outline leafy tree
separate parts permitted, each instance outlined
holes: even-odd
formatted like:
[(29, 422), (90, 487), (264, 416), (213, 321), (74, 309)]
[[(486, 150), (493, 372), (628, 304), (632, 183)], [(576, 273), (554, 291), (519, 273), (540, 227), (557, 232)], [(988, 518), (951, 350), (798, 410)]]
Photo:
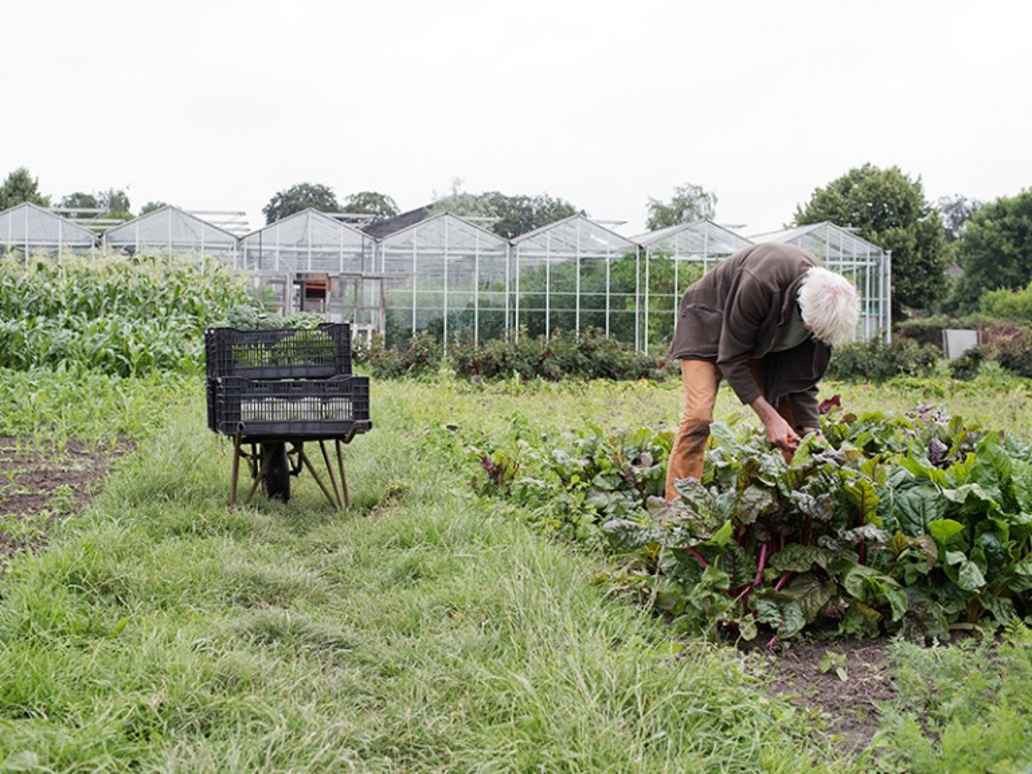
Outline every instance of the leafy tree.
[(936, 205), (941, 215), (946, 233), (946, 237), (949, 242), (953, 242), (959, 239), (965, 225), (983, 204), (978, 199), (968, 198), (959, 194), (940, 197)]
[(49, 206), (50, 202), (49, 197), (45, 196), (39, 192), (38, 179), (32, 177), (27, 167), (19, 167), (9, 174), (0, 188), (0, 211), (25, 202), (29, 202), (44, 207)]
[(266, 225), (308, 208), (313, 208), (322, 212), (339, 212), (341, 208), (332, 189), (325, 185), (312, 183), (299, 183), (275, 194), (262, 211), (266, 218)]
[(131, 208), (130, 201), (128, 195), (124, 190), (111, 188), (97, 193), (96, 198), (99, 207), (105, 210), (106, 216), (121, 215), (129, 215)]
[(466, 217), (484, 217), (493, 219), (490, 229), (500, 236), (511, 239), (540, 227), (573, 215), (585, 213), (566, 200), (546, 194), (530, 195), (507, 195), (498, 191), (490, 191), (477, 194), (461, 191), (461, 179), (455, 179), (451, 194), (435, 199), (432, 213), (449, 212)]
[(139, 214), (143, 215), (161, 208), (167, 206), (167, 203), (159, 200), (153, 200), (155, 201), (150, 201), (143, 205)]
[(795, 223), (801, 225), (826, 221), (857, 228), (860, 236), (892, 252), (893, 311), (897, 317), (903, 316), (903, 307), (927, 308), (943, 296), (946, 286), (943, 270), (948, 253), (946, 249), (946, 233), (939, 212), (926, 201), (921, 178), (912, 179), (895, 166), (884, 169), (865, 163), (823, 187), (816, 189), (807, 203), (796, 208)]
[(717, 201), (716, 194), (707, 191), (701, 186), (688, 182), (675, 188), (669, 203), (649, 197), (647, 208), (647, 229), (654, 230), (679, 224), (714, 218)]
[(965, 273), (958, 289), (959, 300), (966, 306), (971, 307), (984, 291), (1002, 288), (1015, 290), (1026, 286), (1032, 279), (1032, 188), (1010, 197), (1002, 197), (981, 207), (969, 220), (958, 242), (958, 251)]
[(399, 215), (400, 210), (392, 197), (378, 192), (370, 191), (361, 191), (347, 196), (344, 200), (342, 207), (343, 212), (373, 215), (372, 223)]
[[(74, 192), (63, 197), (60, 202), (60, 207), (66, 208), (99, 209), (100, 206), (95, 195), (84, 192)], [(87, 218), (92, 216), (87, 214), (73, 213), (68, 216), (73, 219), (78, 218)]]

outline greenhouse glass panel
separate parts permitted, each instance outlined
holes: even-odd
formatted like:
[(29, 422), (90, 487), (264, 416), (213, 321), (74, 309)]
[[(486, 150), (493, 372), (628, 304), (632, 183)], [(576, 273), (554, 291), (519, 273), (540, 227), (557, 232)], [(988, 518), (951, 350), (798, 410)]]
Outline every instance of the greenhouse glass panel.
[(196, 259), (206, 256), (214, 257), (229, 265), (236, 265), (238, 240), (235, 235), (177, 207), (167, 205), (106, 231), (103, 236), (104, 247), (133, 254), (178, 256)]
[(581, 215), (574, 215), (512, 239), (512, 287), (513, 325), (518, 334), (550, 336), (561, 331), (579, 331), (594, 328), (628, 343), (640, 344), (638, 296), (640, 288), (640, 258), (637, 243)]
[(248, 234), (240, 239), (240, 260), (242, 269), (257, 275), (312, 273), (335, 274), (371, 271), (373, 267), (374, 243), (371, 237), (354, 227), (310, 208), (289, 216)]
[(444, 343), (445, 348), (458, 343), (478, 344), (482, 340), (503, 337), (509, 326), (507, 298), (509, 289), (508, 244), (505, 239), (451, 213), (443, 213), (425, 219), (385, 237), (377, 248), (380, 272), (398, 277), (385, 290), (386, 301), (387, 337), (391, 343), (404, 339), (420, 330), (427, 330)]
[(34, 204), (26, 202), (0, 212), (0, 254), (28, 256), (36, 254), (56, 255), (88, 253), (93, 250), (96, 240), (94, 234), (84, 227)]
[(639, 299), (641, 327), (640, 340), (642, 350), (665, 347), (672, 336), (677, 319), (680, 298), (686, 288), (723, 259), (751, 245), (749, 240), (725, 227), (708, 220), (675, 225), (631, 237), (643, 247), (643, 274)]

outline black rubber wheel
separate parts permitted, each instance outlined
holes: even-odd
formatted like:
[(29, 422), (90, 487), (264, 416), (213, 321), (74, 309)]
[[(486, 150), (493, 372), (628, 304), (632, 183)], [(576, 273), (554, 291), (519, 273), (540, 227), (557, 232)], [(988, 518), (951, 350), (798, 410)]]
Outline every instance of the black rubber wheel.
[(290, 471), (285, 443), (261, 443), (261, 464), (265, 472), (262, 483), (263, 490), (267, 497), (287, 502), (290, 497)]

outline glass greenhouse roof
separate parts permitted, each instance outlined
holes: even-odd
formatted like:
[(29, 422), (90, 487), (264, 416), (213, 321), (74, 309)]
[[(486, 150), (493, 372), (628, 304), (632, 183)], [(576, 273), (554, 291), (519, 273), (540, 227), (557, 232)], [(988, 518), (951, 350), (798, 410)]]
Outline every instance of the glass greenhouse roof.
[(62, 246), (88, 248), (95, 244), (95, 235), (84, 227), (34, 204), (26, 202), (0, 212), (0, 243), (13, 245), (45, 247)]
[(405, 252), (413, 250), (428, 252), (484, 252), (505, 251), (507, 242), (504, 238), (473, 223), (451, 213), (441, 213), (404, 228), (384, 238), (381, 243), (382, 249), (392, 252)]
[(337, 220), (312, 208), (308, 208), (252, 232), (241, 238), (241, 245), (245, 248), (257, 248), (260, 244), (266, 249), (274, 249), (277, 245), (294, 248), (302, 248), (310, 246), (320, 249), (330, 248), (334, 249), (359, 250), (372, 243), (372, 238), (355, 227)]
[(103, 236), (105, 244), (116, 247), (131, 246), (162, 246), (191, 248), (236, 249), (237, 236), (227, 231), (171, 205), (167, 205), (106, 231)]
[(515, 238), (511, 241), (521, 254), (533, 254), (563, 256), (602, 256), (636, 249), (636, 243), (597, 223), (582, 215), (574, 215), (564, 219), (544, 226)]
[(750, 237), (754, 243), (770, 242), (795, 244), (813, 250), (814, 243), (823, 243), (824, 249), (816, 251), (821, 257), (835, 254), (840, 255), (861, 256), (859, 255), (881, 256), (884, 252), (882, 248), (829, 221), (806, 225), (784, 230), (759, 234)]
[(750, 240), (707, 219), (689, 223), (678, 224), (638, 235), (630, 239), (654, 251), (668, 253), (673, 256), (686, 255), (729, 255), (753, 244)]

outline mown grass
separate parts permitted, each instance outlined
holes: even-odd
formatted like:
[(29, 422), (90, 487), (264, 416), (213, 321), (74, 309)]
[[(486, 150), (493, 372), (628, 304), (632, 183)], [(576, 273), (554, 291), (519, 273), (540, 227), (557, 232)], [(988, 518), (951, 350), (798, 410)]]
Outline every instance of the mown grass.
[[(0, 766), (52, 769), (482, 771), (867, 771), (872, 760), (841, 760), (821, 732), (821, 720), (769, 695), (749, 662), (732, 649), (698, 642), (673, 643), (662, 624), (607, 596), (593, 582), (597, 560), (541, 538), (470, 495), (467, 470), (448, 455), (446, 423), (504, 433), (514, 419), (545, 429), (597, 422), (617, 426), (674, 423), (679, 398), (676, 385), (433, 385), (398, 382), (374, 385), (374, 431), (349, 447), (346, 457), (356, 503), (346, 515), (331, 513), (311, 479), (302, 479), (294, 502), (226, 512), (229, 447), (206, 431), (199, 389), (166, 417), (167, 427), (126, 459), (87, 514), (62, 526), (45, 554), (18, 556), (0, 581)], [(853, 410), (906, 408), (922, 398), (918, 394), (833, 387)], [(976, 396), (951, 398), (953, 408), (1000, 425), (999, 404)], [(729, 394), (721, 394), (719, 413), (740, 411)]]

